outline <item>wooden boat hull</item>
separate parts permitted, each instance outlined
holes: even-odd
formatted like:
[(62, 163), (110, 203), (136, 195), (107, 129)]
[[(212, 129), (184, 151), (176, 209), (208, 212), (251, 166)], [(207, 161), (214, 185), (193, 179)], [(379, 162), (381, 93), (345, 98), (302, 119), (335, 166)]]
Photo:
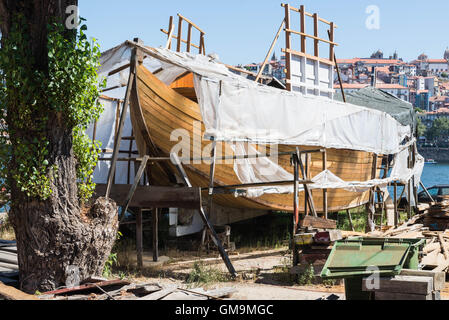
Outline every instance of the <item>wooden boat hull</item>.
[[(168, 156), (175, 146), (182, 146), (190, 150), (190, 154), (183, 154), (182, 157), (199, 155), (194, 153), (194, 141), (200, 142), (203, 156), (209, 157), (212, 142), (202, 140), (204, 126), (201, 121), (201, 115), (200, 108), (188, 88), (193, 89), (192, 76), (188, 75), (168, 86), (163, 83), (143, 66), (139, 65), (136, 70), (136, 78), (131, 103), (131, 119), (133, 123), (133, 128), (139, 128), (138, 132), (134, 132), (140, 153), (144, 154), (150, 144), (157, 148), (159, 156)], [(373, 153), (345, 150), (327, 149), (327, 168), (342, 179), (348, 181), (364, 181), (371, 179), (373, 160)], [(214, 202), (224, 207), (247, 208), (264, 210), (293, 211), (293, 194), (266, 194), (258, 198), (236, 197), (232, 195), (220, 195), (214, 195)], [(340, 190), (327, 190), (329, 212), (342, 210), (357, 207), (368, 202), (369, 192), (357, 193)], [(204, 162), (184, 165), (187, 173), (194, 186), (201, 187), (209, 187), (210, 163)], [(218, 161), (216, 167), (214, 182), (216, 186), (241, 184), (235, 173), (233, 163), (225, 163)], [(153, 166), (151, 170), (151, 183), (155, 185), (166, 185), (171, 183), (161, 168)], [(314, 176), (322, 171), (323, 166), (321, 154), (311, 154), (310, 177)], [(312, 190), (315, 206), (318, 212), (323, 212), (323, 190)], [(217, 156), (234, 155), (227, 143), (217, 143), (217, 149), (224, 151)], [(279, 164), (289, 172), (293, 172), (289, 157), (279, 157)], [(295, 151), (294, 146), (280, 145), (278, 152)], [(304, 194), (300, 194), (300, 210), (304, 212)], [(195, 122), (201, 125), (195, 128)], [(178, 137), (184, 135), (184, 140)]]

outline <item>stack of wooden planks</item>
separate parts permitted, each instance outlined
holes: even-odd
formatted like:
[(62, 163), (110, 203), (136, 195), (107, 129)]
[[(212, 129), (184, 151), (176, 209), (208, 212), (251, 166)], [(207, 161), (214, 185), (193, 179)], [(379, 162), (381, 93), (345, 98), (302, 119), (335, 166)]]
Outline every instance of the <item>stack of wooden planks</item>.
[(1, 282), (7, 285), (14, 285), (18, 284), (18, 274), (19, 276), (18, 270), (17, 249), (15, 241), (6, 241), (0, 240), (0, 282)]
[(424, 219), (424, 225), (433, 231), (443, 231), (449, 228), (449, 198), (442, 201), (432, 205), (429, 209)]
[(382, 277), (376, 280), (372, 277), (364, 278), (362, 282), (362, 290), (365, 291), (372, 292), (374, 296), (374, 300), (441, 300), (441, 290), (443, 290), (445, 286), (445, 273), (440, 272), (417, 270), (411, 270), (403, 269), (400, 275), (393, 277)]

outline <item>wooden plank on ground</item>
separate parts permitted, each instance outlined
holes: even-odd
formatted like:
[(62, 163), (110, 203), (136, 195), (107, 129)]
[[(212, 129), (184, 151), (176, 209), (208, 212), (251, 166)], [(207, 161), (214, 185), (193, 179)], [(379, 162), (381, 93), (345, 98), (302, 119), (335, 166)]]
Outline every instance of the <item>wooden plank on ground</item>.
[(138, 299), (139, 300), (144, 300), (149, 301), (149, 300), (153, 301), (160, 300), (164, 298), (177, 290), (177, 287), (173, 287), (171, 288), (167, 288), (151, 294), (145, 296)]
[(446, 278), (446, 274), (443, 272), (436, 272), (428, 270), (418, 270), (406, 269), (402, 269), (400, 275), (409, 276), (415, 276), (432, 277), (433, 279), (434, 290), (440, 291), (444, 289), (445, 288)]
[(396, 301), (398, 300), (403, 301), (412, 300), (416, 301), (425, 300), (433, 300), (433, 295), (432, 293), (427, 295), (409, 294), (402, 293), (380, 292), (375, 292), (374, 297), (375, 295), (375, 300), (379, 300)]
[(411, 276), (400, 276), (402, 275), (391, 278), (386, 278), (382, 277), (379, 281), (379, 287), (373, 289), (369, 288), (372, 284), (372, 278), (364, 278), (362, 282), (362, 291), (376, 291), (395, 293), (415, 294), (420, 295), (427, 295), (432, 293), (433, 289), (433, 277)]
[(336, 229), (337, 227), (337, 222), (334, 220), (328, 220), (317, 217), (309, 216), (305, 216), (303, 220), (300, 221), (300, 226), (303, 227), (311, 227), (321, 229)]
[[(171, 187), (141, 186), (138, 186), (128, 207), (153, 208), (174, 208), (195, 209), (199, 209), (201, 205), (201, 193), (200, 188), (189, 188), (181, 187), (177, 188)], [(120, 206), (125, 205), (127, 195), (132, 186), (130, 185), (113, 185), (112, 188), (110, 197)], [(101, 184), (97, 184), (96, 189), (96, 196), (103, 196), (106, 191), (106, 185)]]
[(38, 298), (32, 295), (27, 294), (19, 290), (9, 286), (7, 286), (1, 282), (0, 283), (0, 296), (1, 296), (8, 300), (39, 300)]
[(13, 264), (18, 264), (18, 261), (17, 254), (7, 252), (3, 251), (0, 251), (0, 262), (4, 263)]

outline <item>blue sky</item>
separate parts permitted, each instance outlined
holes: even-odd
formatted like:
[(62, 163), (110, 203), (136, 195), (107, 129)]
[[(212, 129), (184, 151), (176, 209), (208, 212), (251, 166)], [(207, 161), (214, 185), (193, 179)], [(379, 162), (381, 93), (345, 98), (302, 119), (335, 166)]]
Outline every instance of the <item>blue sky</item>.
[[(167, 29), (169, 16), (180, 13), (197, 23), (206, 33), (206, 53), (216, 52), (222, 61), (231, 64), (262, 62), (272, 40), (284, 16), (284, 12), (280, 5), (283, 1), (293, 6), (306, 5), (306, 11), (315, 12), (325, 19), (333, 21), (338, 25), (335, 35), (335, 40), (339, 45), (336, 50), (337, 58), (365, 57), (380, 48), (387, 57), (397, 50), (400, 57), (407, 61), (414, 59), (424, 51), (430, 58), (442, 58), (444, 50), (449, 46), (449, 0), (430, 0), (426, 1), (408, 0), (313, 0), (293, 1), (263, 0), (165, 0), (79, 0), (80, 15), (88, 20), (89, 35), (98, 39), (103, 51), (124, 41), (136, 37), (143, 39), (145, 44), (156, 47), (165, 44), (166, 36), (159, 32), (161, 28)], [(365, 23), (369, 15), (365, 11), (369, 5), (376, 5), (380, 10), (380, 30), (367, 30)], [(280, 55), (280, 46), (276, 47), (276, 53)], [(279, 40), (282, 45), (284, 41), (283, 35)], [(293, 38), (295, 42), (299, 43), (299, 38)]]

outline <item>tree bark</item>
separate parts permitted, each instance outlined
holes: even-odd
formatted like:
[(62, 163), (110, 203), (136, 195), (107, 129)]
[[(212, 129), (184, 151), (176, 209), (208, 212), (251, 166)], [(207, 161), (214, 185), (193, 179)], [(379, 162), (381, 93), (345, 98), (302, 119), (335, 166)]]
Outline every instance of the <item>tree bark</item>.
[[(49, 142), (49, 164), (57, 167), (57, 174), (51, 182), (52, 194), (50, 198), (44, 201), (30, 198), (15, 185), (14, 181), (11, 182), (11, 203), (10, 218), (15, 230), (17, 242), (21, 289), (32, 294), (37, 290), (44, 292), (64, 286), (69, 275), (69, 267), (79, 269), (79, 278), (82, 280), (94, 275), (100, 275), (114, 243), (118, 231), (117, 206), (113, 201), (103, 198), (98, 199), (90, 207), (81, 207), (78, 196), (76, 162), (73, 150), (72, 128), (67, 128), (62, 114), (55, 112), (49, 116), (47, 137)], [(64, 24), (66, 17), (66, 8), (70, 5), (77, 5), (77, 0), (0, 0), (0, 26), (3, 39), (7, 37), (11, 26), (12, 17), (17, 13), (24, 14), (30, 31), (29, 53), (35, 62), (34, 68), (39, 71), (48, 72), (47, 31), (47, 24), (55, 18)], [(12, 158), (12, 166), (16, 165)]]

